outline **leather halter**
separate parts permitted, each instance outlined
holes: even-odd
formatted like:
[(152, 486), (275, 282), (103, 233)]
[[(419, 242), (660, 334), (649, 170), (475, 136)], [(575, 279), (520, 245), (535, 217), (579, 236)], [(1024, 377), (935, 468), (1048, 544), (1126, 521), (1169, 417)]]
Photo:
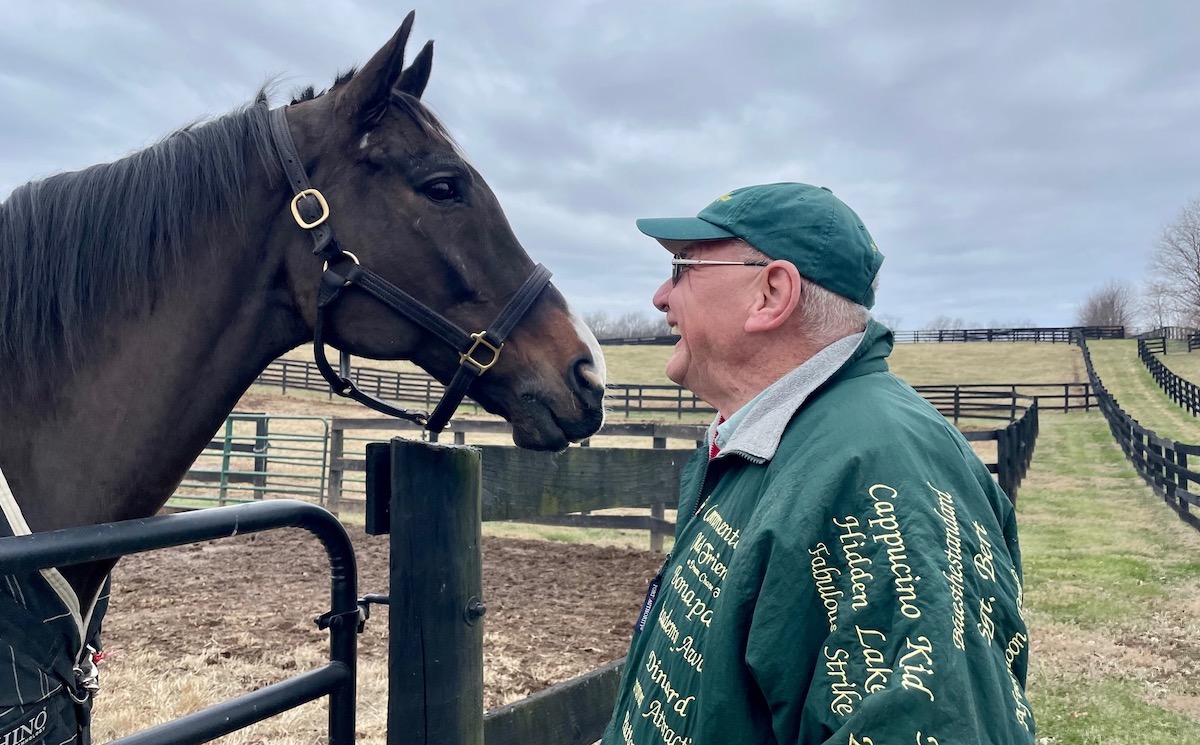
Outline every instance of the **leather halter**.
[[(357, 401), (381, 413), (415, 422), (434, 434), (444, 429), (474, 380), (488, 371), (497, 362), (507, 335), (529, 310), (549, 281), (551, 272), (540, 263), (487, 330), (468, 334), (452, 322), (370, 270), (361, 266), (355, 255), (340, 248), (329, 224), (330, 208), (323, 195), (310, 184), (287, 123), (286, 106), (269, 111), (272, 139), (292, 191), (291, 210), (295, 221), (313, 237), (315, 255), (325, 260), (319, 292), (314, 337), (314, 358), (318, 368), (334, 393)], [(350, 379), (350, 355), (341, 351), (339, 371), (335, 372), (325, 356), (323, 339), (326, 314), (347, 287), (357, 287), (444, 341), (459, 353), (460, 364), (443, 397), (432, 413), (398, 408), (360, 390)], [(351, 267), (341, 274), (332, 268), (334, 262), (351, 261)], [(478, 360), (476, 354), (489, 356)]]

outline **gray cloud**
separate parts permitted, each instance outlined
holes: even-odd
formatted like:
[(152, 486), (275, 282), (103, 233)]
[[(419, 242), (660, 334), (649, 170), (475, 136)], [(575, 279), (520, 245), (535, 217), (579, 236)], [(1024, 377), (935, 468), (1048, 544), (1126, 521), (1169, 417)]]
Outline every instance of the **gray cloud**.
[[(941, 314), (977, 320), (1029, 319), (1045, 325), (1069, 324), (1086, 294), (1112, 278), (1141, 278), (1157, 234), (1200, 189), (1200, 151), (1191, 132), (1200, 112), (1200, 70), (1192, 53), (1200, 6), (1181, 0), (1138, 6), (1114, 2), (1018, 2), (1005, 4), (820, 2), (529, 2), (515, 8), (465, 0), (419, 8), (414, 39), (436, 38), (436, 61), (427, 97), (497, 193), (526, 249), (553, 268), (557, 285), (582, 310), (643, 310), (666, 271), (666, 253), (632, 227), (637, 216), (692, 214), (714, 197), (737, 186), (773, 179), (827, 184), (861, 214), (887, 257), (877, 309), (913, 329)], [(407, 9), (385, 1), (168, 4), (148, 1), (27, 5), (9, 11), (0, 32), (1, 195), (28, 179), (122, 156), (199, 117), (216, 115), (249, 100), (264, 82), (278, 78), (279, 98), (304, 85), (327, 86), (338, 71), (363, 62), (390, 36)]]

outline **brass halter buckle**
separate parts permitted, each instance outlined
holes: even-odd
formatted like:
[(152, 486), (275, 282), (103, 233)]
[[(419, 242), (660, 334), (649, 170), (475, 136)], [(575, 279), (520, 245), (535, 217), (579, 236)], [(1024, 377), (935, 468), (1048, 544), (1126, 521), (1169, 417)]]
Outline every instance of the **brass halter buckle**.
[[(471, 333), (469, 336), (475, 341), (466, 352), (460, 354), (460, 365), (465, 366), (469, 362), (478, 369), (477, 375), (481, 375), (489, 370), (498, 360), (500, 352), (504, 345), (503, 341), (498, 347), (486, 340), (486, 331)], [(482, 345), (492, 352), (491, 359), (485, 364), (473, 358), (474, 351)]]
[[(324, 223), (330, 217), (330, 211), (328, 203), (321, 193), (321, 192), (314, 188), (308, 188), (301, 191), (294, 196), (291, 201), (291, 211), (296, 222), (304, 229), (312, 229)], [(304, 198), (310, 196), (316, 199), (323, 213), (311, 222), (304, 220), (299, 211), (299, 201)]]

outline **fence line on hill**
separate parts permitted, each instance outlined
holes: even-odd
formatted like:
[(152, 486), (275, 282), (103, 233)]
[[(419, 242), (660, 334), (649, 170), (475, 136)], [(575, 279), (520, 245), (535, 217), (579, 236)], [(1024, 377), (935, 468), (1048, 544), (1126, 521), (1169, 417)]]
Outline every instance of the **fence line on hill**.
[[(1121, 326), (1076, 326), (1066, 327), (981, 328), (977, 329), (930, 329), (910, 331), (893, 331), (895, 343), (1007, 342), (1064, 343), (1072, 343), (1075, 333), (1082, 333), (1087, 339), (1110, 339), (1125, 338), (1125, 328)], [(610, 338), (599, 340), (602, 345), (673, 345), (679, 340), (677, 335)]]
[(1138, 339), (1138, 356), (1160, 388), (1171, 400), (1194, 416), (1200, 415), (1200, 387), (1172, 372), (1157, 358), (1156, 354), (1165, 354), (1165, 338), (1151, 339)]
[(1200, 497), (1188, 490), (1189, 483), (1200, 484), (1200, 473), (1188, 469), (1188, 456), (1200, 455), (1200, 445), (1188, 444), (1160, 437), (1153, 431), (1142, 426), (1121, 408), (1118, 402), (1106, 389), (1094, 368), (1086, 340), (1079, 336), (1077, 343), (1081, 348), (1090, 382), (1113, 436), (1137, 472), (1166, 503), (1171, 506), (1180, 518), (1196, 529), (1200, 529), (1200, 519), (1191, 512), (1191, 506), (1200, 506)]
[(1149, 330), (1140, 332), (1133, 334), (1133, 338), (1149, 340), (1157, 338), (1164, 339), (1169, 339), (1179, 341), (1187, 340), (1189, 337), (1197, 334), (1197, 329), (1189, 327), (1177, 326), (1162, 326)]

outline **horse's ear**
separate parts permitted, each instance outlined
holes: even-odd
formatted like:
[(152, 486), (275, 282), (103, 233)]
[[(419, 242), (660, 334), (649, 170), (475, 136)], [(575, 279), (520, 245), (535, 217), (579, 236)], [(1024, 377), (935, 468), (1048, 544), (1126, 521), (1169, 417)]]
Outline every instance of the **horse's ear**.
[(424, 91), (430, 76), (433, 53), (433, 40), (426, 43), (409, 68), (404, 71), (397, 86), (398, 90), (411, 95), (419, 99)]
[(373, 127), (388, 109), (392, 90), (402, 73), (405, 46), (414, 20), (415, 11), (410, 11), (395, 34), (354, 76), (346, 85), (338, 103), (356, 122), (361, 127)]

